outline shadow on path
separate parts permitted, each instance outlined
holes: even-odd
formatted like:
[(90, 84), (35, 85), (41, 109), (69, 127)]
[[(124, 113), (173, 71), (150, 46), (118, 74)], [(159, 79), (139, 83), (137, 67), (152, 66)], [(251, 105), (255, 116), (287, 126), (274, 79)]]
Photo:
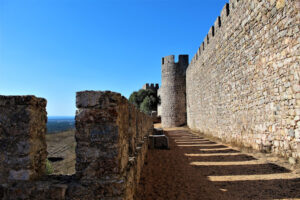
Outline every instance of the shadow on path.
[(182, 200), (205, 199), (285, 199), (300, 198), (300, 178), (299, 174), (293, 174), (287, 169), (274, 164), (268, 163), (230, 148), (222, 144), (217, 144), (202, 137), (198, 137), (192, 134), (188, 131), (180, 130), (167, 131), (170, 141), (170, 150), (149, 150), (144, 168), (142, 174), (137, 194), (137, 199), (142, 200), (157, 200), (178, 199)]

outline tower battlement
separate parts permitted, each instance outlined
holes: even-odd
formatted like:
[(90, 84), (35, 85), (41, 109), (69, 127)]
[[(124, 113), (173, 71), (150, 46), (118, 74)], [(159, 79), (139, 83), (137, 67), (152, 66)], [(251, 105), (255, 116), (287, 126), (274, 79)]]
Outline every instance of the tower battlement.
[(145, 83), (147, 84), (143, 85), (142, 89), (146, 90), (149, 89), (150, 89), (156, 92), (157, 94), (157, 90), (159, 89), (159, 84), (155, 83), (156, 84), (152, 83), (151, 84), (149, 83)]
[[(162, 58), (162, 65), (170, 63), (174, 64), (176, 63), (175, 60), (175, 56), (173, 55), (168, 55), (170, 56), (166, 56)], [(187, 64), (188, 66), (189, 60), (189, 55), (179, 55), (178, 57), (178, 61), (177, 63)]]

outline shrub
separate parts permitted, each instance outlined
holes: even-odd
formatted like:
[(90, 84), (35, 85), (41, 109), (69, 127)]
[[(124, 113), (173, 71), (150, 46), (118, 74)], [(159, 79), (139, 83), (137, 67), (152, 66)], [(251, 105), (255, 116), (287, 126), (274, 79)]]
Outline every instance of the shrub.
[(160, 99), (154, 91), (150, 89), (146, 90), (142, 89), (134, 92), (130, 95), (129, 102), (133, 104), (139, 109), (143, 112), (147, 114), (151, 114), (151, 111), (157, 111), (157, 105), (160, 104)]
[(151, 102), (150, 97), (147, 96), (143, 101), (140, 106), (140, 110), (145, 113), (147, 114), (151, 114)]
[(46, 161), (46, 174), (49, 175), (53, 173), (54, 171), (51, 163), (47, 158)]

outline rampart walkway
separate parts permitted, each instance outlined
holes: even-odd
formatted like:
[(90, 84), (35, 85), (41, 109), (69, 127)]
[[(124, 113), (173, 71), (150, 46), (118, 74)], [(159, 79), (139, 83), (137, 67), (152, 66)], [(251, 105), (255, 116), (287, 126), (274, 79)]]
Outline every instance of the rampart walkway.
[(245, 154), (240, 151), (225, 145), (214, 142), (199, 135), (196, 135), (185, 129), (167, 131), (170, 141), (170, 150), (149, 150), (145, 166), (144, 166), (138, 192), (138, 199), (157, 200), (178, 199), (182, 200), (203, 199), (289, 199), (300, 198), (300, 177), (299, 170), (293, 170), (280, 166), (273, 162), (271, 157), (259, 158), (252, 154)]

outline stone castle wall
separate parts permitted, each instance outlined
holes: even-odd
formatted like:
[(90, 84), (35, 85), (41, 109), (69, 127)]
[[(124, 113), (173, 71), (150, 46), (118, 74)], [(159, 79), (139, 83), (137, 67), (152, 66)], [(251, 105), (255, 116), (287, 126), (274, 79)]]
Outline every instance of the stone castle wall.
[(189, 63), (188, 55), (179, 55), (179, 59), (177, 63), (175, 61), (173, 55), (162, 58), (162, 83), (161, 87), (159, 91), (161, 99), (161, 114), (162, 126), (165, 128), (181, 126), (186, 124), (186, 69)]
[(10, 97), (0, 96), (0, 181), (0, 199), (8, 200), (23, 199), (41, 200), (48, 199), (58, 200), (69, 199), (107, 199), (112, 200), (133, 199), (140, 177), (141, 171), (148, 148), (148, 136), (153, 130), (153, 123), (151, 117), (139, 111), (118, 93), (106, 92), (85, 91), (77, 93), (76, 105), (78, 109), (76, 115), (76, 175), (67, 176), (45, 175), (46, 147), (45, 137), (46, 129), (46, 101), (32, 96), (16, 96)]
[(45, 163), (47, 156), (46, 142), (45, 138), (47, 117), (46, 108), (46, 100), (41, 98), (37, 98), (33, 96), (0, 96), (0, 172), (0, 184), (12, 181), (33, 180), (42, 176), (45, 172)]
[(286, 157), (300, 158), (300, 78), (300, 14), (299, 1), (291, 0), (262, 0), (244, 1), (232, 0), (224, 8), (199, 49), (193, 59), (187, 70), (187, 119), (189, 127), (220, 138), (226, 141), (231, 142), (261, 150), (271, 151)]
[(77, 154), (76, 163), (76, 176), (82, 180), (93, 180), (114, 183), (121, 183), (115, 191), (115, 197), (122, 197), (122, 199), (133, 199), (135, 192), (137, 186), (148, 147), (147, 137), (153, 132), (153, 125), (152, 118), (136, 109), (134, 105), (130, 104), (126, 98), (117, 93), (107, 92), (83, 91), (85, 92), (78, 92), (76, 103), (78, 109), (76, 116), (76, 131), (75, 135), (77, 144), (76, 149)]

